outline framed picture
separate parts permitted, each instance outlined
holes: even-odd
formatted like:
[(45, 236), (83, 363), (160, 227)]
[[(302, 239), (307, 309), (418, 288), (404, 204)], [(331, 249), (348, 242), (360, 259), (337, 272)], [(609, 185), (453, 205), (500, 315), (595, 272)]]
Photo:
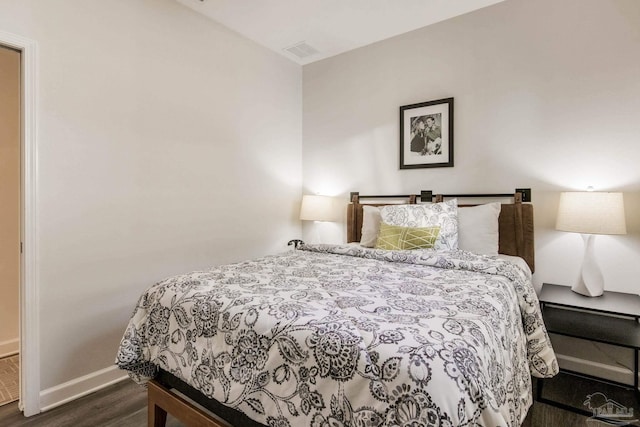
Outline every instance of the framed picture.
[(453, 159), (453, 98), (448, 98), (404, 106), (400, 106), (400, 169), (428, 168), (439, 167), (453, 167), (454, 163)]

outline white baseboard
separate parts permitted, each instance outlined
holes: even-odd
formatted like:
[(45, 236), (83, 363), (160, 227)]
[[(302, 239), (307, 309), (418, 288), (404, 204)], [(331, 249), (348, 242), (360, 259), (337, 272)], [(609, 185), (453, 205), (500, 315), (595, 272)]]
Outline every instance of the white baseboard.
[(582, 359), (575, 357), (560, 354), (556, 354), (560, 368), (571, 370), (577, 372), (627, 384), (633, 384), (633, 372), (626, 368)]
[(0, 358), (10, 356), (19, 353), (19, 338), (14, 339), (0, 342)]
[(40, 392), (40, 407), (41, 411), (46, 411), (54, 408), (99, 390), (128, 378), (127, 373), (114, 366), (100, 370), (47, 389)]

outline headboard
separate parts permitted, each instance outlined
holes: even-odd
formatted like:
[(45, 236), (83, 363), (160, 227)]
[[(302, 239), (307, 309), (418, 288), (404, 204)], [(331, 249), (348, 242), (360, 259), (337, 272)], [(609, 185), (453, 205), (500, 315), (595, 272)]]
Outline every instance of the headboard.
[[(517, 189), (515, 193), (499, 194), (467, 194), (435, 195), (430, 191), (423, 191), (418, 195), (401, 195), (363, 196), (356, 192), (351, 192), (351, 202), (348, 206), (347, 213), (347, 242), (360, 242), (363, 217), (363, 205), (360, 200), (365, 198), (375, 200), (375, 203), (365, 203), (370, 206), (383, 206), (395, 203), (378, 202), (383, 199), (395, 199), (397, 204), (416, 204), (418, 198), (423, 202), (431, 202), (435, 198), (435, 202), (440, 202), (446, 198), (503, 198), (508, 197), (513, 198), (513, 203), (503, 203), (499, 217), (499, 254), (518, 256), (524, 259), (533, 273), (535, 269), (534, 232), (533, 206), (529, 203), (522, 203), (530, 201), (530, 189)], [(459, 204), (460, 207), (471, 206), (476, 204)]]

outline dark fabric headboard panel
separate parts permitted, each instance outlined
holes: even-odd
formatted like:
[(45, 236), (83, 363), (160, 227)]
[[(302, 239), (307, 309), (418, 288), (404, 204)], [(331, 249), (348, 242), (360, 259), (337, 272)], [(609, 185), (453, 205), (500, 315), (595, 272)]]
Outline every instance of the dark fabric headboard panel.
[[(510, 204), (503, 204), (499, 218), (499, 253), (507, 255), (518, 256), (524, 259), (533, 273), (535, 269), (534, 230), (533, 205), (525, 203), (517, 203)], [(361, 234), (363, 216), (363, 204), (359, 203), (349, 203), (347, 213), (347, 242), (360, 242)], [(377, 204), (373, 203), (365, 205), (372, 206), (384, 206), (390, 203), (383, 203)]]
[(520, 203), (513, 204), (503, 204), (499, 218), (499, 253), (507, 255), (518, 256), (524, 259), (529, 266), (532, 272), (535, 272), (534, 222), (533, 213), (533, 205)]

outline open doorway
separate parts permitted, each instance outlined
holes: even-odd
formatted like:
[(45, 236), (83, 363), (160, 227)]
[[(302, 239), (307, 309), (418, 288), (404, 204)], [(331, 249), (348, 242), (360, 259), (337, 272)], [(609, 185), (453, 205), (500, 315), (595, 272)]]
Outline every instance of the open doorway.
[(20, 299), (21, 243), (21, 95), (21, 52), (0, 45), (0, 406), (18, 400), (20, 375), (19, 360)]
[(21, 60), (20, 67), (21, 105), (20, 114), (21, 158), (20, 156), (21, 222), (20, 304), (19, 302), (20, 320), (19, 334), (20, 392), (19, 408), (27, 416), (38, 414), (40, 410), (40, 370), (38, 344), (39, 346), (39, 312), (37, 270), (37, 218), (36, 214), (37, 198), (37, 98), (37, 70), (38, 46), (36, 41), (0, 30), (0, 46), (7, 47), (20, 53)]

